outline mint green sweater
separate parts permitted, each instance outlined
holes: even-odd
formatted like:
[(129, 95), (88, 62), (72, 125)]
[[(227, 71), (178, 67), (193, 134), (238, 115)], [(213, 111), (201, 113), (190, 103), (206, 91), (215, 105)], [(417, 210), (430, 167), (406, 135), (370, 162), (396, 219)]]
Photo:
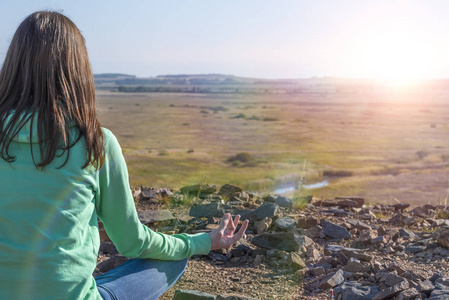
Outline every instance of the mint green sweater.
[[(65, 156), (56, 158), (44, 171), (37, 170), (32, 162), (29, 136), (31, 124), (27, 124), (15, 138), (10, 148), (10, 154), (16, 156), (16, 161), (10, 165), (0, 158), (0, 299), (101, 299), (92, 276), (99, 248), (99, 238), (97, 217), (103, 222), (107, 233), (122, 255), (133, 258), (151, 258), (165, 260), (179, 260), (195, 254), (207, 254), (212, 246), (208, 234), (187, 235), (183, 234), (169, 236), (154, 232), (139, 222), (128, 182), (127, 168), (119, 145), (114, 135), (108, 129), (103, 129), (105, 137), (105, 162), (102, 168), (98, 171), (91, 167), (81, 169), (86, 160), (86, 150), (82, 139), (71, 149), (68, 163), (62, 168), (58, 169)], [(32, 144), (35, 157), (39, 159), (38, 144)], [(37, 133), (33, 131), (33, 142), (37, 141)]]

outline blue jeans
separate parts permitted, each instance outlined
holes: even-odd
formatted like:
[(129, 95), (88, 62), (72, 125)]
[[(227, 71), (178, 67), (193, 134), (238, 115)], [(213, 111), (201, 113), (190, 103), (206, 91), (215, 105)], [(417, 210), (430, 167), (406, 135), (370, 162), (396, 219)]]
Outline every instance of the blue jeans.
[(187, 266), (188, 259), (177, 261), (164, 261), (148, 259), (132, 259), (127, 261), (118, 267), (95, 277), (98, 290), (104, 300), (116, 300), (133, 299), (146, 300), (157, 299), (177, 281), (183, 274)]

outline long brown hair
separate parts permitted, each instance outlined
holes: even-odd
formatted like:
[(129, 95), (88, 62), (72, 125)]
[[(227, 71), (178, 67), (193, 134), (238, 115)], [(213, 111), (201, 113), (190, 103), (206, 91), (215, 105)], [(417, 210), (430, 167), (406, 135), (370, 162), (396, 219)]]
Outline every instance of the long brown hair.
[[(38, 163), (33, 155), (33, 161), (37, 168), (43, 169), (52, 162), (55, 156), (62, 156), (65, 152), (66, 158), (61, 167), (67, 163), (71, 147), (84, 137), (87, 150), (86, 162), (83, 168), (91, 164), (98, 168), (102, 165), (104, 158), (104, 137), (95, 111), (95, 87), (84, 39), (78, 28), (70, 19), (58, 12), (46, 11), (38, 11), (28, 16), (19, 26), (13, 37), (0, 73), (0, 157), (10, 163), (15, 161), (15, 157), (9, 153), (9, 148), (13, 138), (27, 122), (31, 122), (32, 127), (37, 117), (37, 125), (38, 141), (32, 141), (32, 130), (30, 130), (31, 150), (32, 156), (32, 142), (39, 142), (40, 158)], [(76, 137), (72, 133), (71, 126), (76, 126)], [(5, 121), (12, 113), (9, 122)]]

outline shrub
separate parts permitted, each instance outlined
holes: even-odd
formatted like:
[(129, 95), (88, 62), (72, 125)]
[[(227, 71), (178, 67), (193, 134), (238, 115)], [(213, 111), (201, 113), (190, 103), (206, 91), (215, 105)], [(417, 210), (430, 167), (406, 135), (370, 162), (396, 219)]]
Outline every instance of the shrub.
[(353, 172), (345, 170), (324, 170), (323, 172), (323, 176), (334, 177), (348, 177), (353, 175)]
[(253, 115), (250, 117), (246, 119), (249, 120), (260, 120), (260, 117), (256, 116), (257, 115)]
[(252, 155), (246, 152), (241, 152), (239, 153), (238, 153), (234, 156), (229, 157), (227, 161), (230, 162), (236, 162), (236, 161), (244, 163), (248, 163), (248, 162), (253, 160), (253, 159)]
[(280, 119), (277, 118), (269, 117), (265, 117), (264, 116), (263, 121), (277, 121)]
[(237, 119), (242, 118), (246, 119), (246, 115), (242, 113), (239, 114), (235, 116), (231, 117), (231, 119)]
[(420, 159), (422, 159), (428, 156), (430, 154), (426, 151), (424, 150), (420, 150), (415, 153), (418, 157)]
[(158, 156), (168, 156), (169, 155), (167, 151), (164, 149), (159, 151)]

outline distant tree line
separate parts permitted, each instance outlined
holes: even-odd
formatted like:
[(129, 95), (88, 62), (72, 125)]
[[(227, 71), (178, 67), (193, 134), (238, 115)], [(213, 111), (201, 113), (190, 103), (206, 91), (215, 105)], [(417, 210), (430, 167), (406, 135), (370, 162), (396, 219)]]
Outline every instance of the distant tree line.
[(271, 89), (263, 88), (265, 89), (235, 88), (230, 87), (228, 88), (224, 87), (218, 88), (214, 87), (182, 86), (118, 86), (117, 89), (118, 92), (135, 93), (204, 93), (227, 94), (292, 94), (298, 94), (304, 91), (301, 89)]

